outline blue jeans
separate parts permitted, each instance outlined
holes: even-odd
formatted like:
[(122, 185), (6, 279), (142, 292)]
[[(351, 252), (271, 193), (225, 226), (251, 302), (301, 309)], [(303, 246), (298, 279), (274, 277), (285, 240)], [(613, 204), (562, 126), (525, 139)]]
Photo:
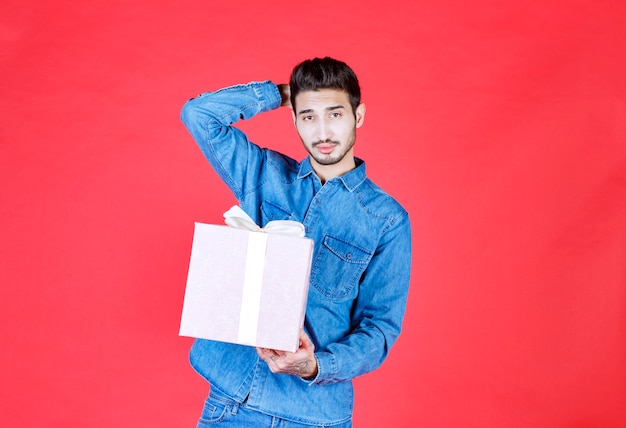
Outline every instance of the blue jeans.
[(220, 427), (234, 427), (277, 428), (311, 428), (315, 427), (320, 428), (330, 427), (335, 428), (352, 428), (352, 422), (348, 421), (337, 425), (310, 425), (302, 424), (262, 413), (247, 407), (246, 401), (240, 403), (230, 398), (211, 388), (209, 396), (206, 400), (202, 414), (197, 424), (197, 428), (204, 428), (219, 424)]

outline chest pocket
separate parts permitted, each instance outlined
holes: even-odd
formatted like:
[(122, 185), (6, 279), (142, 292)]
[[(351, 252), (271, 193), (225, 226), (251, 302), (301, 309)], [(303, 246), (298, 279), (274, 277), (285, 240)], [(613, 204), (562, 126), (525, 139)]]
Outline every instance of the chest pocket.
[(263, 225), (264, 227), (269, 221), (278, 220), (294, 220), (293, 215), (288, 209), (283, 208), (276, 204), (268, 201), (264, 201), (261, 206), (261, 210)]
[(358, 283), (371, 258), (373, 253), (339, 238), (326, 234), (318, 253), (313, 262), (310, 281), (312, 287), (327, 297), (331, 298), (340, 299), (351, 296), (353, 290)]

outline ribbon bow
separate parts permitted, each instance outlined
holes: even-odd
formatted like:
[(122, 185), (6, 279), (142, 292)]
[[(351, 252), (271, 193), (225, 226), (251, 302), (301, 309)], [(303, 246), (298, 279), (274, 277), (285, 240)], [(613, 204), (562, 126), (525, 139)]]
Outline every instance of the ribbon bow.
[(290, 220), (275, 220), (268, 222), (264, 228), (259, 227), (240, 207), (235, 205), (223, 214), (225, 222), (228, 226), (255, 232), (261, 232), (299, 237), (304, 237), (305, 233), (305, 229), (303, 224), (299, 222)]

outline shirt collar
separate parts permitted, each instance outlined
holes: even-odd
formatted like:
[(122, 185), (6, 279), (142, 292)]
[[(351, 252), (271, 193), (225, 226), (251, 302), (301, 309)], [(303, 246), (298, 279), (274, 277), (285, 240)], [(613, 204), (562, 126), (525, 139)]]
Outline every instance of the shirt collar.
[[(346, 173), (341, 176), (337, 177), (350, 192), (354, 191), (358, 186), (366, 180), (366, 165), (364, 161), (358, 158), (355, 158), (356, 167), (352, 170)], [(298, 175), (298, 178), (301, 179), (313, 174), (315, 173), (310, 162), (310, 157), (306, 157), (300, 164)]]

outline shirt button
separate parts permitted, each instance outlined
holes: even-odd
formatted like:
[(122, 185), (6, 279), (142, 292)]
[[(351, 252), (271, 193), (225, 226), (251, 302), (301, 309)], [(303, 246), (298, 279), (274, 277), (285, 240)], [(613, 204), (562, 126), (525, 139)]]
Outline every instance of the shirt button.
[(346, 255), (346, 259), (348, 259), (348, 260), (352, 258), (352, 254), (351, 253), (347, 253)]

